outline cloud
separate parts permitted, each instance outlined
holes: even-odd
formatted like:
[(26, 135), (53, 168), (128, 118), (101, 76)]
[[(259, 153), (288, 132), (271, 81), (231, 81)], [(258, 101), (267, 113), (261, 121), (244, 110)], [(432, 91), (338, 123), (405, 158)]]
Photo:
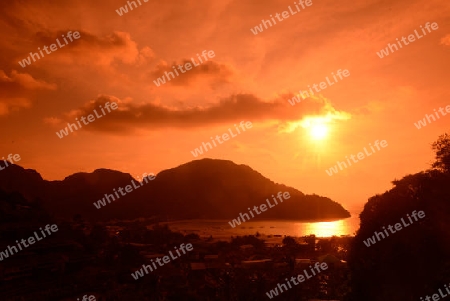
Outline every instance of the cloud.
[(9, 114), (12, 111), (18, 111), (24, 108), (30, 108), (31, 106), (31, 102), (29, 99), (23, 98), (4, 97), (0, 98), (0, 116)]
[[(187, 86), (197, 81), (204, 79), (210, 82), (214, 87), (220, 84), (229, 83), (234, 72), (230, 66), (212, 61), (209, 60), (197, 66), (193, 65), (191, 60), (185, 59), (179, 63), (174, 62), (174, 63), (170, 65), (163, 61), (158, 64), (155, 69), (150, 75), (153, 80), (156, 80), (160, 77), (164, 77), (166, 72), (171, 72), (176, 78), (171, 77), (169, 82), (166, 75), (166, 84), (177, 86)], [(181, 65), (185, 73), (181, 72), (177, 67), (178, 77), (174, 71), (173, 66), (179, 66)], [(190, 63), (192, 69), (187, 71), (184, 67), (186, 63)], [(197, 58), (193, 58), (198, 65), (199, 62)]]
[[(117, 31), (105, 36), (97, 36), (87, 31), (79, 30), (80, 38), (75, 40), (57, 51), (51, 53), (52, 59), (57, 59), (66, 63), (79, 63), (109, 66), (115, 61), (130, 64), (148, 62), (152, 60), (154, 56), (152, 49), (146, 46), (139, 50), (136, 42), (133, 41), (129, 33)], [(52, 44), (57, 44), (56, 38), (64, 45), (62, 35), (67, 36), (68, 31), (77, 31), (68, 29), (66, 30), (51, 31), (49, 30), (36, 32), (36, 47), (35, 51), (37, 51), (37, 47), (49, 46)], [(44, 57), (50, 58), (50, 54)]]
[(450, 34), (448, 34), (442, 38), (440, 42), (440, 44), (448, 46), (450, 46)]
[(47, 117), (49, 118), (44, 118), (44, 123), (47, 124), (54, 126), (55, 126), (59, 125), (63, 123), (63, 119), (54, 117)]
[(32, 103), (31, 99), (37, 90), (56, 90), (58, 86), (40, 80), (34, 79), (31, 75), (24, 73), (20, 73), (13, 69), (9, 77), (3, 70), (0, 70), (0, 90), (2, 93), (0, 96), (0, 116), (8, 114), (11, 111), (17, 111), (23, 108), (30, 108)]
[(32, 90), (38, 89), (47, 90), (56, 90), (57, 86), (55, 84), (51, 84), (41, 81), (34, 79), (31, 75), (24, 73), (20, 73), (13, 69), (9, 78), (4, 71), (0, 69), (0, 87), (4, 88), (9, 85), (10, 86), (19, 86), (25, 89)]
[[(167, 107), (160, 104), (150, 103), (139, 105), (133, 104), (132, 100), (121, 100), (114, 96), (100, 95), (94, 100), (88, 102), (80, 108), (64, 114), (63, 122), (73, 122), (77, 117), (86, 116), (92, 113), (108, 102), (118, 102), (118, 109), (95, 121), (89, 126), (89, 130), (117, 132), (126, 132), (138, 129), (147, 129), (154, 130), (162, 128), (175, 128), (184, 129), (238, 122), (244, 120), (255, 122), (276, 121), (280, 124), (294, 123), (313, 116), (322, 116), (328, 120), (337, 120), (348, 119), (349, 113), (337, 111), (328, 100), (322, 97), (315, 97), (306, 99), (294, 107), (288, 104), (285, 97), (266, 102), (251, 94), (236, 94), (223, 99), (219, 102), (205, 107), (200, 106), (180, 108)], [(46, 123), (54, 123), (56, 117), (46, 119)]]
[(141, 64), (144, 64), (149, 62), (153, 60), (155, 56), (155, 55), (153, 51), (150, 47), (146, 46), (140, 50), (139, 57), (139, 59), (138, 59)]

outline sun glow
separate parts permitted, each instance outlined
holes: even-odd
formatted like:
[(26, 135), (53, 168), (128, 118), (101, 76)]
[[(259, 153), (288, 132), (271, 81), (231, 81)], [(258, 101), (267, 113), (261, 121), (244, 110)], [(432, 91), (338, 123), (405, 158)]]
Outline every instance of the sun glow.
[(324, 139), (327, 136), (328, 132), (328, 127), (324, 124), (314, 124), (310, 126), (310, 134), (313, 139), (320, 140)]
[(328, 135), (329, 129), (329, 125), (326, 119), (324, 118), (317, 117), (313, 118), (309, 118), (304, 121), (302, 125), (305, 128), (309, 130), (309, 133), (312, 139), (317, 140), (321, 140), (325, 139)]
[(348, 227), (344, 221), (345, 220), (338, 220), (340, 221), (324, 222), (310, 223), (306, 224), (306, 228), (308, 233), (313, 233), (318, 237), (330, 237), (334, 235), (338, 236), (347, 234), (348, 230)]

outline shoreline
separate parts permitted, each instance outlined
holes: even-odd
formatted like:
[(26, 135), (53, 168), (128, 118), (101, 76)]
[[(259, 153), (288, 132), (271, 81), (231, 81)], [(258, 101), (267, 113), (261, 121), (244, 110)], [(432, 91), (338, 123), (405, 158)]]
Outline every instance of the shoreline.
[[(285, 236), (300, 237), (314, 235), (318, 238), (326, 238), (335, 236), (339, 237), (344, 236), (354, 236), (359, 228), (359, 219), (356, 214), (351, 218), (319, 220), (280, 220), (270, 219), (254, 221), (254, 220), (246, 222), (234, 228), (229, 227), (226, 220), (203, 220), (199, 219), (193, 220), (184, 220), (164, 222), (158, 224), (169, 226), (171, 230), (179, 232), (183, 234), (195, 233), (201, 237), (212, 237), (219, 240), (229, 240), (231, 236), (259, 235), (259, 236), (270, 239), (277, 238), (284, 238)], [(149, 225), (146, 227), (150, 228), (153, 226)]]
[[(260, 218), (257, 220), (250, 220), (245, 222), (245, 223), (252, 222), (268, 222), (272, 221), (281, 222), (287, 222), (308, 223), (333, 222), (339, 221), (351, 218), (354, 216), (350, 215), (352, 216), (341, 218), (317, 219), (279, 219), (271, 218), (263, 219), (265, 218)], [(173, 220), (161, 222), (159, 222), (160, 224), (169, 223), (190, 222), (194, 221), (215, 222), (219, 222), (227, 220), (228, 219), (223, 218), (217, 219), (202, 219), (197, 218), (193, 219), (187, 219)]]

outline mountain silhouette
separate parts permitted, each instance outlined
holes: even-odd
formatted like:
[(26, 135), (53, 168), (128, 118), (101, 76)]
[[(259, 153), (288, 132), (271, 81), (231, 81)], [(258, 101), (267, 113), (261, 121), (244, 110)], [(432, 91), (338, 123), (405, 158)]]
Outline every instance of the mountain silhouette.
[[(347, 218), (351, 215), (339, 204), (327, 198), (316, 195), (306, 195), (291, 187), (275, 183), (246, 165), (238, 165), (229, 160), (203, 159), (183, 164), (175, 168), (164, 170), (157, 174), (155, 179), (141, 185), (129, 174), (107, 169), (98, 169), (91, 173), (78, 173), (71, 175), (60, 181), (46, 181), (36, 171), (13, 165), (0, 172), (0, 188), (7, 192), (19, 192), (30, 202), (39, 201), (46, 211), (57, 217), (70, 218), (79, 213), (85, 218), (92, 220), (131, 219), (142, 217), (150, 217), (174, 219), (228, 219), (235, 218), (241, 213), (247, 213), (249, 208), (265, 203), (267, 198), (271, 199), (271, 195), (287, 191), (292, 197), (258, 216), (254, 219), (326, 220)], [(109, 194), (114, 195), (114, 191), (132, 184), (133, 180), (139, 187), (98, 209), (92, 204)]]

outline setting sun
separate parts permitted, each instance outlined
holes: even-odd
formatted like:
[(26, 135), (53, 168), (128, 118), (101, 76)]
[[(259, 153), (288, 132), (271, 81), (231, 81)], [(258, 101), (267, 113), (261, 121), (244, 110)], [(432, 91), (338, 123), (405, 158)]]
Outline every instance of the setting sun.
[(310, 137), (314, 140), (322, 140), (328, 136), (329, 128), (329, 121), (330, 117), (328, 116), (323, 117), (323, 116), (319, 117), (315, 116), (316, 117), (308, 117), (300, 123), (302, 127), (306, 129), (309, 133)]
[(313, 139), (320, 140), (324, 139), (327, 135), (328, 131), (328, 127), (324, 124), (312, 124), (310, 127), (310, 134)]
[(104, 300), (309, 300), (420, 301), (450, 300), (450, 207), (450, 86), (450, 0), (345, 1), (325, 0), (237, 1), (191, 1), (101, 0), (90, 3), (75, 0), (53, 1), (3, 1), (0, 20), (0, 166), (0, 300)]

